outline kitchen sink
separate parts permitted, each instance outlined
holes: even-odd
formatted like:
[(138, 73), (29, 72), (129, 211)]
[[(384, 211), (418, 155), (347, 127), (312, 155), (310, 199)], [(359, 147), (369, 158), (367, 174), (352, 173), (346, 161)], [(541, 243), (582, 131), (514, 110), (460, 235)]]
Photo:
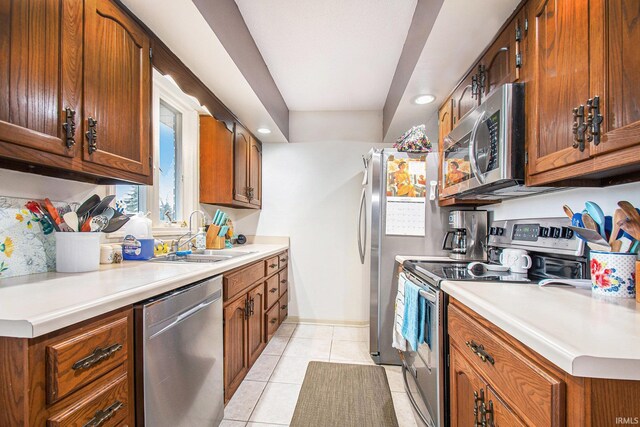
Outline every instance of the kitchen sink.
[(197, 251), (185, 256), (178, 256), (175, 254), (170, 254), (166, 256), (155, 258), (152, 260), (155, 262), (176, 262), (183, 263), (187, 262), (200, 263), (212, 263), (224, 261), (244, 256), (255, 253), (255, 251), (220, 250), (219, 250), (200, 250), (202, 251)]

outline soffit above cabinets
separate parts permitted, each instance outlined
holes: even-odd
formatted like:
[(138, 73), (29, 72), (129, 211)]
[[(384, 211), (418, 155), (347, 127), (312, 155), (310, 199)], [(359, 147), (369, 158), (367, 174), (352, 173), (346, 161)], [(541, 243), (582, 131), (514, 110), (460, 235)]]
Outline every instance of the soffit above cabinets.
[[(191, 0), (122, 0), (123, 4), (159, 37), (178, 57), (242, 122), (250, 130), (264, 142), (281, 142), (287, 139), (253, 89), (236, 65), (198, 9)], [(267, 135), (257, 134), (257, 129), (262, 127), (270, 128), (271, 133)]]
[[(389, 127), (385, 129), (384, 142), (392, 142), (412, 126), (429, 122), (436, 122), (430, 119), (437, 114), (439, 107), (468, 69), (496, 35), (499, 30), (522, 0), (487, 0), (479, 1), (457, 0), (444, 1), (415, 68), (398, 105), (392, 115)], [(420, 94), (431, 94), (436, 96), (436, 100), (431, 104), (417, 105), (412, 100)], [(437, 142), (438, 128), (426, 130), (432, 142)]]

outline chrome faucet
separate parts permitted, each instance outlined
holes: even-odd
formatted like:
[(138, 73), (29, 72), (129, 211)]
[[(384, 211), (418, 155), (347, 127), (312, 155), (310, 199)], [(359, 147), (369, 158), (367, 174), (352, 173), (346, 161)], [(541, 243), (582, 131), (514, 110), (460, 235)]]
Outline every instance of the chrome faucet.
[[(201, 210), (193, 210), (189, 216), (189, 231), (183, 235), (178, 238), (176, 244), (176, 252), (180, 250), (181, 247), (191, 242), (196, 239), (200, 235), (204, 235), (204, 233), (198, 231), (199, 227), (196, 228), (196, 232), (197, 233), (193, 234), (192, 225), (192, 219), (195, 214), (199, 214), (202, 216), (203, 224), (206, 220), (206, 214)], [(185, 242), (181, 244), (181, 240), (188, 236), (188, 240)]]

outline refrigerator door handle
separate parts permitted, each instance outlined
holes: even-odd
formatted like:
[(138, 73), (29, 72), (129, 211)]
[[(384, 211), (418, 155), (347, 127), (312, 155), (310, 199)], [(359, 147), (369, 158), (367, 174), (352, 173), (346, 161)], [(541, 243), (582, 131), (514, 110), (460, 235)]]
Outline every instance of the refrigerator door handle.
[(453, 235), (453, 231), (447, 231), (444, 237), (442, 245), (442, 249), (445, 250), (451, 250), (453, 249), (451, 245), (450, 243), (447, 247), (447, 241), (449, 236), (452, 235)]
[(358, 245), (361, 263), (364, 264), (365, 257), (366, 243), (366, 235), (367, 225), (366, 212), (364, 218), (364, 239), (363, 237), (362, 224), (363, 214), (365, 210), (366, 194), (366, 188), (363, 188), (361, 196), (359, 213), (358, 218)]

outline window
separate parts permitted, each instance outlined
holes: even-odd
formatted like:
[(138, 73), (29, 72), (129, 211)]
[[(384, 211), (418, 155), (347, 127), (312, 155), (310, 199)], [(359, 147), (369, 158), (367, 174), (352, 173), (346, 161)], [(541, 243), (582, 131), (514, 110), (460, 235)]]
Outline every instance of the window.
[(125, 213), (150, 212), (154, 228), (180, 225), (198, 205), (198, 167), (193, 165), (198, 165), (199, 125), (199, 114), (209, 113), (199, 103), (197, 99), (183, 93), (170, 77), (163, 76), (154, 69), (153, 74), (153, 134), (154, 186), (115, 185), (111, 193), (116, 195), (117, 204), (123, 208)]
[(161, 99), (159, 109), (160, 122), (159, 127), (159, 160), (158, 165), (159, 179), (158, 183), (159, 213), (160, 220), (168, 219), (169, 221), (181, 219), (177, 214), (179, 211), (180, 190), (181, 172), (179, 157), (182, 136), (181, 129), (182, 114)]

